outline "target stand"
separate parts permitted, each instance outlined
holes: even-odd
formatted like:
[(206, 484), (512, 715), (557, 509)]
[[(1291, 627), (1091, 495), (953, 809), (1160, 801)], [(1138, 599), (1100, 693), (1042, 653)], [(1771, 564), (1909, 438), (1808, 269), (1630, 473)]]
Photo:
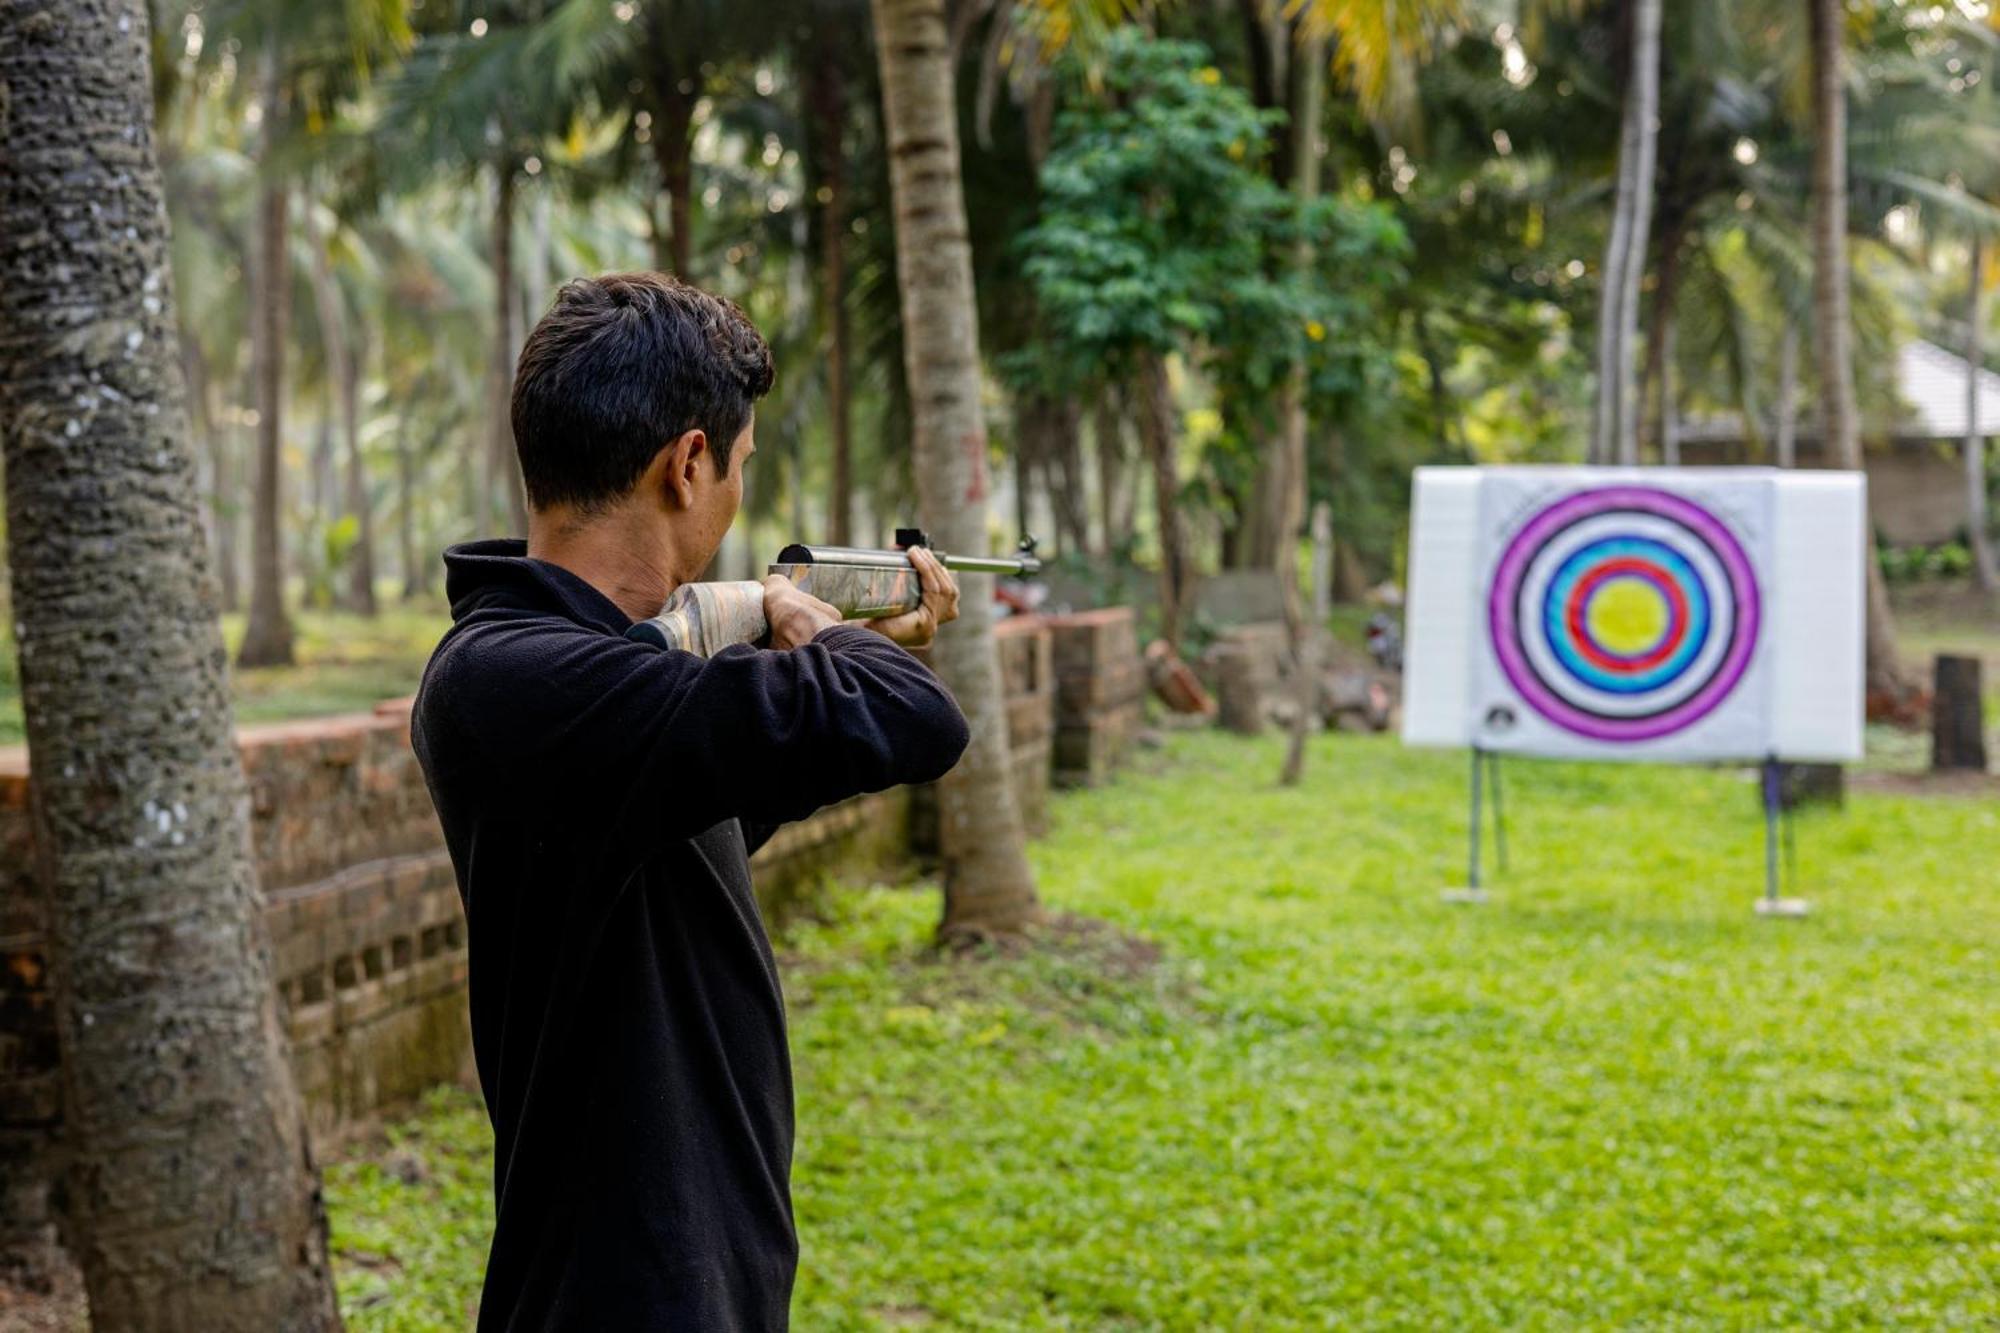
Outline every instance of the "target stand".
[(1469, 793), (1469, 827), (1467, 876), (1464, 885), (1444, 889), (1440, 897), (1449, 904), (1476, 905), (1489, 901), (1489, 895), (1482, 883), (1481, 867), (1483, 844), (1482, 798), (1490, 791), (1496, 866), (1501, 873), (1506, 871), (1507, 852), (1499, 754), (1475, 746), (1471, 752), (1471, 779)]
[(1864, 577), (1868, 555), (1865, 480), (1860, 474), (1739, 468), (1470, 467), (1417, 469), (1412, 527), (1403, 734), (1406, 745), (1471, 749), (1468, 858), (1465, 882), (1444, 893), (1449, 902), (1482, 903), (1486, 809), (1492, 808), (1496, 861), (1504, 868), (1506, 839), (1499, 770), (1502, 755), (1576, 760), (1749, 765), (1761, 771), (1767, 848), (1760, 915), (1785, 919), (1806, 914), (1805, 901), (1784, 891), (1795, 878), (1792, 823), (1780, 790), (1778, 762), (1852, 762), (1862, 755)]
[(1780, 919), (1799, 919), (1809, 914), (1809, 904), (1805, 898), (1780, 895), (1780, 846), (1782, 842), (1785, 881), (1795, 886), (1797, 882), (1796, 845), (1792, 814), (1782, 799), (1782, 765), (1774, 756), (1764, 762), (1760, 775), (1765, 818), (1766, 890), (1754, 907), (1759, 916)]

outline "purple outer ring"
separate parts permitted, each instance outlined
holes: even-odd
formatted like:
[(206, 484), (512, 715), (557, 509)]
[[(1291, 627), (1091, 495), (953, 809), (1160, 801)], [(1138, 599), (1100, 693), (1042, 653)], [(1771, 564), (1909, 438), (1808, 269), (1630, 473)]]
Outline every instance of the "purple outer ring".
[[(1616, 486), (1577, 493), (1542, 509), (1511, 539), (1497, 567), (1489, 599), (1489, 635), (1501, 668), (1513, 688), (1541, 715), (1566, 730), (1589, 739), (1617, 743), (1655, 739), (1683, 730), (1707, 716), (1734, 690), (1746, 672), (1760, 633), (1761, 602), (1754, 570), (1735, 536), (1708, 510), (1679, 496), (1650, 487)], [(1736, 607), (1730, 647), (1707, 683), (1693, 695), (1661, 713), (1619, 722), (1580, 711), (1547, 688), (1530, 667), (1520, 644), (1514, 604), (1531, 559), (1555, 532), (1595, 513), (1619, 510), (1649, 513), (1681, 525), (1700, 537), (1717, 556), (1729, 579)]]

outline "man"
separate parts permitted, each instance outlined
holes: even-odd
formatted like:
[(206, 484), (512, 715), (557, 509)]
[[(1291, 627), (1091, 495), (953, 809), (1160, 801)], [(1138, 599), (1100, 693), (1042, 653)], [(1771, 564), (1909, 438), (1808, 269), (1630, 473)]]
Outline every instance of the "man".
[(956, 583), (928, 551), (912, 552), (925, 591), (918, 610), (865, 626), (841, 625), (834, 609), (776, 577), (764, 585), (771, 648), (732, 647), (707, 660), (621, 637), (710, 562), (737, 510), (753, 445), (753, 406), (773, 382), (768, 347), (735, 305), (658, 274), (625, 274), (569, 283), (523, 347), (511, 414), (531, 511), (528, 540), (471, 542), (446, 553), (453, 624), (428, 664), (413, 715), (413, 739), (442, 822), (467, 914), (474, 1056), (496, 1137), (496, 1223), (478, 1322), (483, 1330), (783, 1330), (798, 1253), (788, 1194), (794, 1116), (781, 991), (749, 881), (748, 856), (775, 825), (847, 796), (942, 776), (967, 744), (967, 725), (948, 693), (900, 644), (920, 645), (957, 612)]

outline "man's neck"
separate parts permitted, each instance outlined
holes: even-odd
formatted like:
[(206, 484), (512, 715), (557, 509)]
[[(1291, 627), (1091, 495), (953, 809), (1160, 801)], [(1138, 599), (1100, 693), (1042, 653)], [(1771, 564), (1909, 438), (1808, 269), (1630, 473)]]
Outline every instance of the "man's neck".
[(530, 515), (527, 555), (562, 567), (594, 586), (636, 622), (655, 615), (682, 579), (674, 572), (683, 567), (657, 519), (617, 511), (584, 519), (563, 511), (541, 511)]

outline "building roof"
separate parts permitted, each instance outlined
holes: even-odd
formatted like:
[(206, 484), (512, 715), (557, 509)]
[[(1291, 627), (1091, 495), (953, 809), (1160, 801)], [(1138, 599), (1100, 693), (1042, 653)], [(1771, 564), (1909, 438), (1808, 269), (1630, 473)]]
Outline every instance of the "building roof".
[[(1917, 338), (1904, 343), (1898, 350), (1898, 390), (1911, 412), (1897, 434), (1906, 437), (1948, 440), (1962, 439), (1968, 431), (1967, 362), (1959, 356), (1932, 343)], [(1979, 435), (2000, 436), (2000, 375), (1980, 368), (1978, 372)]]
[[(1922, 339), (1903, 342), (1897, 353), (1897, 390), (1904, 407), (1890, 436), (1896, 441), (1961, 441), (1967, 430), (1967, 362), (1955, 353)], [(1731, 444), (1743, 438), (1743, 423), (1738, 413), (1688, 415), (1679, 423), (1682, 443)], [(2000, 375), (1983, 369), (1978, 372), (1980, 435), (1988, 437), (2000, 436)], [(1803, 395), (1797, 405), (1797, 437), (1801, 442), (1816, 439), (1815, 407)], [(1864, 423), (1864, 438), (1880, 438)], [(1762, 424), (1767, 432), (1772, 428), (1768, 421)]]

